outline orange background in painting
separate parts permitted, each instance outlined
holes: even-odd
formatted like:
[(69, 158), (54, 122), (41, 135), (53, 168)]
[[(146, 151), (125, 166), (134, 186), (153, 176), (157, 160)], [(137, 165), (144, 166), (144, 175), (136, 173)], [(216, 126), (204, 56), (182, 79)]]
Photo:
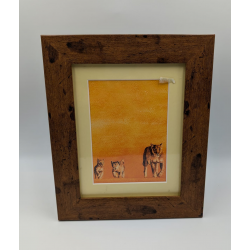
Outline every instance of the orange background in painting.
[[(103, 178), (99, 180), (94, 179), (94, 183), (134, 182), (149, 182), (166, 181), (166, 164), (167, 124), (168, 92), (168, 84), (161, 84), (156, 80), (136, 80), (106, 81), (89, 81), (90, 112), (91, 120), (92, 145), (93, 161), (93, 169), (97, 162), (97, 157), (105, 161)], [(142, 164), (144, 149), (151, 144), (162, 144), (164, 163), (164, 173), (162, 177), (153, 178), (150, 165), (148, 167), (148, 178), (144, 178), (143, 172), (144, 168)], [(125, 178), (114, 178), (112, 172), (111, 161), (119, 161), (124, 159), (125, 163)]]

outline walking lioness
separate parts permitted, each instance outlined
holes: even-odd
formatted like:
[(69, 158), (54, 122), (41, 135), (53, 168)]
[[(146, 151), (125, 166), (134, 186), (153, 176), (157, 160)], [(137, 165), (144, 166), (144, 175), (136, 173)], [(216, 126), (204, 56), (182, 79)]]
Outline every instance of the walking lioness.
[(103, 177), (104, 171), (104, 167), (103, 169), (104, 165), (104, 159), (100, 160), (102, 159), (97, 159), (97, 164), (94, 168), (94, 172), (95, 178), (101, 179)]
[[(145, 179), (147, 176), (147, 166), (150, 165), (152, 165), (151, 166), (153, 177), (161, 177), (163, 173), (163, 169), (164, 167), (163, 163), (162, 150), (162, 143), (159, 145), (150, 144), (152, 145), (150, 146), (145, 148), (143, 156), (144, 175)], [(158, 167), (160, 164), (160, 172), (158, 172)]]

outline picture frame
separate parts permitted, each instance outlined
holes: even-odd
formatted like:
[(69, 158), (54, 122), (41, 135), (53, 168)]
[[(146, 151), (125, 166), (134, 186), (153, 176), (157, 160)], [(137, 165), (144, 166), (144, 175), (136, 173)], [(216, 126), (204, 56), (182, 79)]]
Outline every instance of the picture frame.
[[(149, 219), (172, 218), (198, 218), (203, 216), (203, 211), (206, 165), (210, 107), (215, 35), (63, 35), (61, 36), (41, 36), (45, 79), (48, 112), (54, 175), (58, 217), (59, 221), (72, 220), (99, 220), (122, 219)], [(185, 83), (182, 151), (181, 178), (181, 189), (180, 196), (103, 197), (81, 198), (80, 192), (76, 132), (72, 71), (72, 64), (156, 64), (185, 63)]]

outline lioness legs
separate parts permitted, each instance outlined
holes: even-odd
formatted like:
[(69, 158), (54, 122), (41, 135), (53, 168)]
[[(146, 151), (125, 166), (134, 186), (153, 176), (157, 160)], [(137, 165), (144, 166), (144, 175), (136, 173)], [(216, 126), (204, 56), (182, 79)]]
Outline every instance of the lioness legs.
[[(154, 178), (157, 177), (161, 177), (163, 173), (164, 167), (162, 162), (153, 162), (149, 163), (151, 166), (152, 174)], [(145, 166), (144, 167), (144, 178), (148, 177), (147, 176), (147, 166), (149, 165)], [(160, 170), (159, 167), (159, 163), (160, 165)], [(160, 171), (158, 174), (159, 169)]]
[(155, 163), (155, 170), (154, 177), (157, 177), (158, 173), (158, 164), (160, 163)]
[(161, 177), (163, 173), (164, 167), (163, 163), (160, 163), (160, 172), (158, 173), (158, 177)]
[(151, 166), (153, 177), (157, 177), (157, 172), (158, 166), (157, 162), (151, 162)]
[(144, 178), (148, 177), (147, 176), (147, 166), (144, 166)]

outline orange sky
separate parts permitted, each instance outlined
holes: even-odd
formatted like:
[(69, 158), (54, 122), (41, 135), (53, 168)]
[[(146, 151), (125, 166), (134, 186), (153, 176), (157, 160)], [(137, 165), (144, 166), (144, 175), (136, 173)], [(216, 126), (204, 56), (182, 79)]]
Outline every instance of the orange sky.
[[(91, 120), (92, 146), (94, 165), (95, 167), (97, 158), (107, 158), (108, 162), (105, 161), (106, 172), (110, 172), (110, 159), (120, 160), (126, 156), (128, 164), (130, 155), (139, 158), (133, 161), (138, 163), (134, 167), (131, 161), (128, 167), (125, 160), (126, 172), (126, 176), (133, 178), (143, 178), (143, 171), (142, 160), (144, 149), (152, 143), (157, 144), (163, 143), (163, 152), (166, 153), (167, 121), (168, 89), (168, 84), (159, 84), (157, 80), (115, 81), (103, 81), (89, 81), (90, 110)], [(109, 174), (105, 177), (113, 178)], [(163, 178), (157, 178), (156, 181)], [(137, 165), (141, 162), (140, 166)]]

